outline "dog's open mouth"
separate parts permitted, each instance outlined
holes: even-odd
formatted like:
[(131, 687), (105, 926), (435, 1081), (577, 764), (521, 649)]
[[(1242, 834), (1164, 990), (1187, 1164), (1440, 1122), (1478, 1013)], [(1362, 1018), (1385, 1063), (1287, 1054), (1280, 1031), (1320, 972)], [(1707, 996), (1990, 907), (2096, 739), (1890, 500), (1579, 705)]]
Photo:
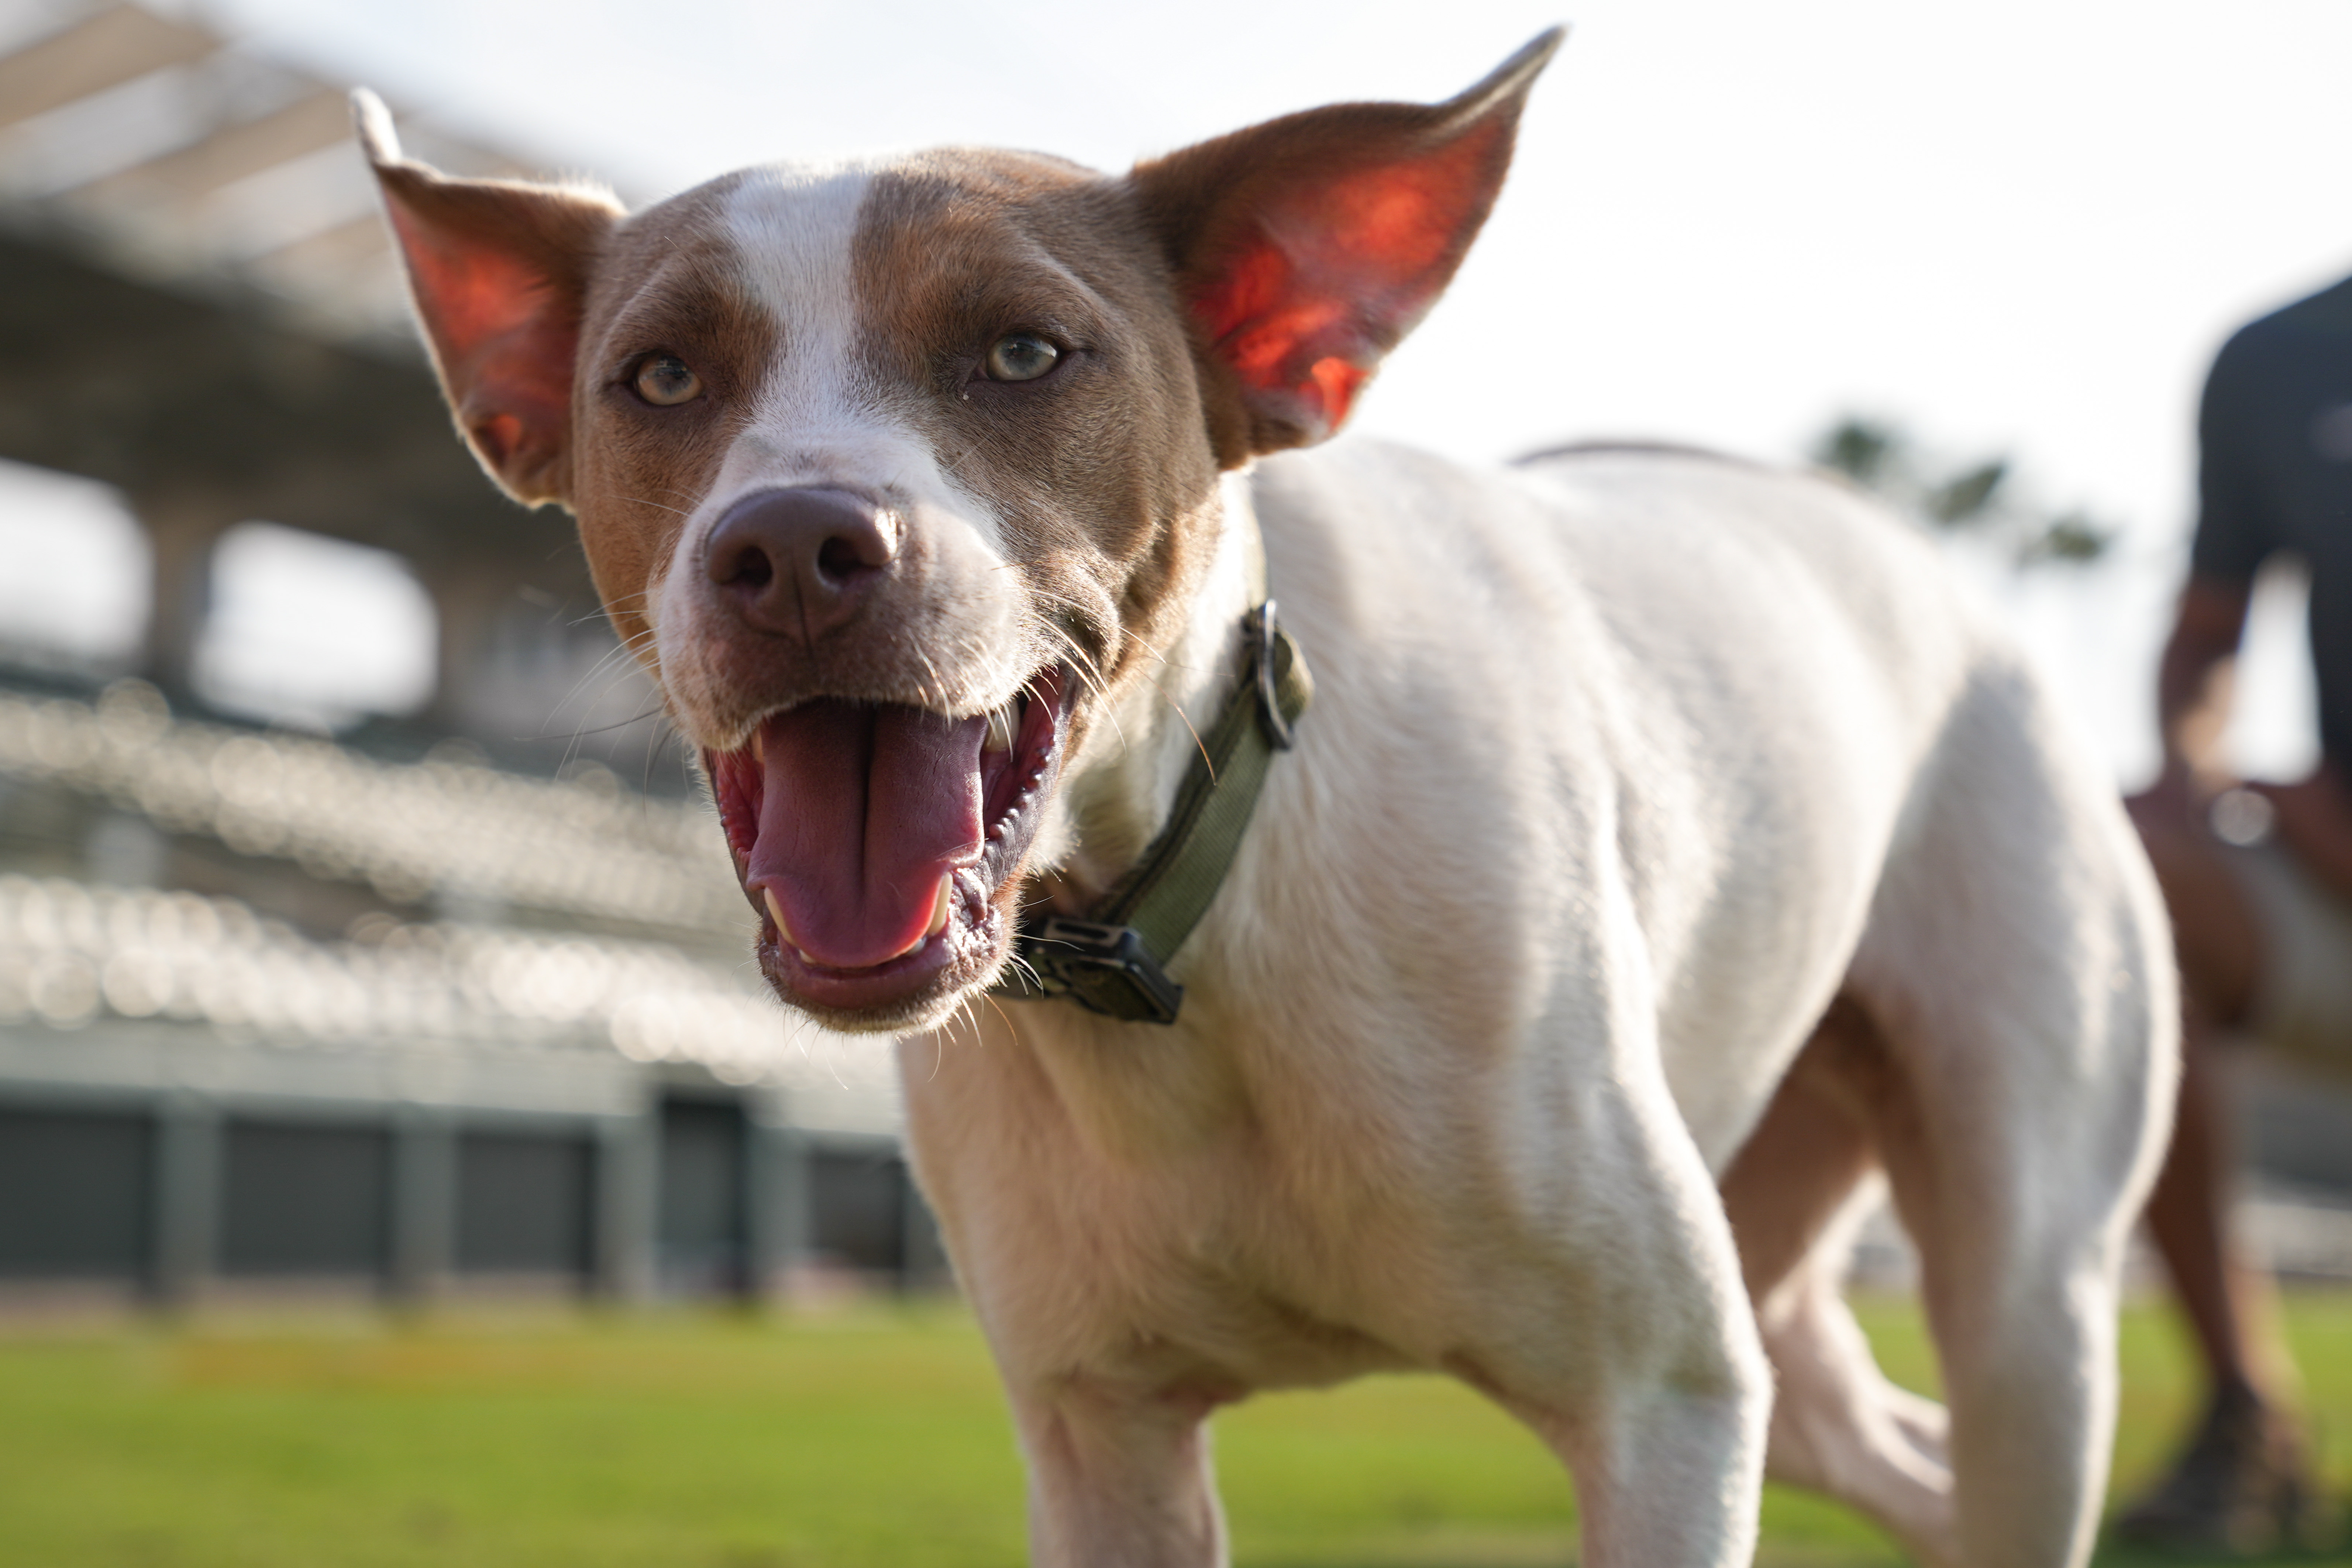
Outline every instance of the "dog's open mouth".
[(757, 952), (778, 994), (840, 1027), (890, 1028), (930, 1022), (941, 1005), (992, 970), (1009, 941), (1013, 886), (1061, 763), (1073, 684), (1061, 666), (1038, 671), (1011, 702), (992, 713), (956, 720), (911, 706), (819, 699), (766, 718), (740, 750), (704, 755), (738, 876), (762, 920)]

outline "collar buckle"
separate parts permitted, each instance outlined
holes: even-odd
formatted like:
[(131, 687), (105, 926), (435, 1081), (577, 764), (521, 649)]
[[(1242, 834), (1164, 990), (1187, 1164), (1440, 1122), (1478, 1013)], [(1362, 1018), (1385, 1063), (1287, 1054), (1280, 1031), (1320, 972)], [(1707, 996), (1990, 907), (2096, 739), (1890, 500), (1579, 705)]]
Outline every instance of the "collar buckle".
[(1074, 1001), (1089, 1010), (1126, 1021), (1173, 1024), (1183, 998), (1183, 987), (1169, 977), (1134, 927), (1052, 916), (1020, 930), (1015, 942), (1015, 963), (1009, 973), (1029, 982), (1024, 989)]
[(1275, 664), (1279, 637), (1276, 602), (1270, 597), (1249, 616), (1245, 624), (1250, 645), (1247, 657), (1254, 668), (1258, 715), (1271, 743), (1278, 750), (1286, 751), (1294, 748), (1295, 737), (1290, 721), (1283, 714), (1280, 698), (1280, 679)]

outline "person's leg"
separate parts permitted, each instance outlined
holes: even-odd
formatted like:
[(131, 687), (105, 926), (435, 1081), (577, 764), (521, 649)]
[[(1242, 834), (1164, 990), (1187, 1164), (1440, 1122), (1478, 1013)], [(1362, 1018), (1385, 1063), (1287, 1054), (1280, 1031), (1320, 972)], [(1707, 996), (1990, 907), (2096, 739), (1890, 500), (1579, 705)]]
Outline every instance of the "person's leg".
[(2217, 1398), (2264, 1405), (2277, 1405), (2292, 1383), (2293, 1370), (2277, 1336), (2273, 1292), (2266, 1273), (2245, 1266), (2231, 1243), (2226, 1218), (2237, 1166), (2225, 1087), (2210, 1030), (2197, 1024), (2193, 1011), (2184, 1036), (2184, 1059), (2173, 1137), (2146, 1211), (2148, 1229), (2186, 1318)]
[(2144, 837), (2170, 910), (2183, 985), (2184, 1061), (2172, 1141), (2146, 1210), (2149, 1232), (2189, 1324), (2210, 1391), (2206, 1415), (2172, 1471), (2123, 1518), (2124, 1533), (2154, 1544), (2256, 1552), (2305, 1531), (2310, 1501), (2304, 1484), (2305, 1464), (2291, 1412), (2296, 1373), (2278, 1327), (2274, 1290), (2266, 1272), (2245, 1266), (2232, 1244), (2227, 1218), (2238, 1165), (2218, 1037), (2248, 1017), (2263, 965), (2263, 931), (2253, 903), (2221, 847), (2201, 835), (2148, 830)]

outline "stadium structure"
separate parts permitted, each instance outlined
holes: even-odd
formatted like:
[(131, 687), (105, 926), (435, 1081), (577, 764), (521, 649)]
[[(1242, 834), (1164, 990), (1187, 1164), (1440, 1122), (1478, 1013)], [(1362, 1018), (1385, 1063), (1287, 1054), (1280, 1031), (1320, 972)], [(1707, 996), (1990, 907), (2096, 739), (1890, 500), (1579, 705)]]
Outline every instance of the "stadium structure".
[[(622, 1299), (765, 1293), (848, 1279), (926, 1287), (945, 1278), (932, 1228), (905, 1174), (888, 1049), (797, 1024), (768, 998), (747, 961), (750, 915), (691, 768), (656, 731), (651, 690), (613, 645), (566, 521), (500, 500), (457, 442), (417, 347), (339, 84), (182, 18), (135, 5), (0, 3), (0, 440), (9, 472), (91, 481), (138, 525), (150, 607), (137, 646), (98, 657), (58, 648), (0, 622), (0, 1305), (106, 1299), (172, 1303), (328, 1291), (421, 1299), (497, 1289), (595, 1293)], [(410, 711), (268, 721), (208, 686), (201, 658), (224, 539), (257, 521), (395, 554), (432, 603), (433, 688)], [(542, 167), (405, 115), (403, 138), (442, 167), (488, 174)]]

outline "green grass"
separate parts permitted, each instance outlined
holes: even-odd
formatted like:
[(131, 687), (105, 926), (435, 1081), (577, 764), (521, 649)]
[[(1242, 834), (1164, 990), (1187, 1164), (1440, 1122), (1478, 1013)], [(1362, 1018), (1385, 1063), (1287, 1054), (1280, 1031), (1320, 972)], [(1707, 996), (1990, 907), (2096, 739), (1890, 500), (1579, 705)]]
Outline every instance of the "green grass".
[[(0, 1563), (8, 1568), (355, 1568), (432, 1563), (436, 1568), (839, 1568), (1010, 1567), (1022, 1562), (1021, 1474), (983, 1346), (962, 1313), (938, 1308), (777, 1321), (696, 1316), (207, 1321), (177, 1331), (113, 1326), (0, 1337)], [(1482, 1401), (1444, 1380), (1381, 1378), (1331, 1393), (1265, 1397), (1220, 1417), (1216, 1443), (1239, 1563), (1246, 1568), (1490, 1568), (1573, 1561), (1573, 1516), (1567, 1483), (1545, 1450)], [(2189, 1396), (2173, 1332), (2148, 1312), (2126, 1320), (2119, 1479), (2126, 1489), (2161, 1459)], [(1767, 1500), (1765, 1563), (1787, 1568), (1889, 1568), (1902, 1560), (1870, 1529), (1832, 1505), (1778, 1491)], [(2352, 1297), (2303, 1296), (2290, 1317), (2323, 1431), (2352, 1432)], [(1892, 1375), (1929, 1387), (1925, 1342), (1908, 1307), (1878, 1303), (1864, 1317)], [(2336, 1444), (2325, 1455), (2340, 1485), (2352, 1454)]]

